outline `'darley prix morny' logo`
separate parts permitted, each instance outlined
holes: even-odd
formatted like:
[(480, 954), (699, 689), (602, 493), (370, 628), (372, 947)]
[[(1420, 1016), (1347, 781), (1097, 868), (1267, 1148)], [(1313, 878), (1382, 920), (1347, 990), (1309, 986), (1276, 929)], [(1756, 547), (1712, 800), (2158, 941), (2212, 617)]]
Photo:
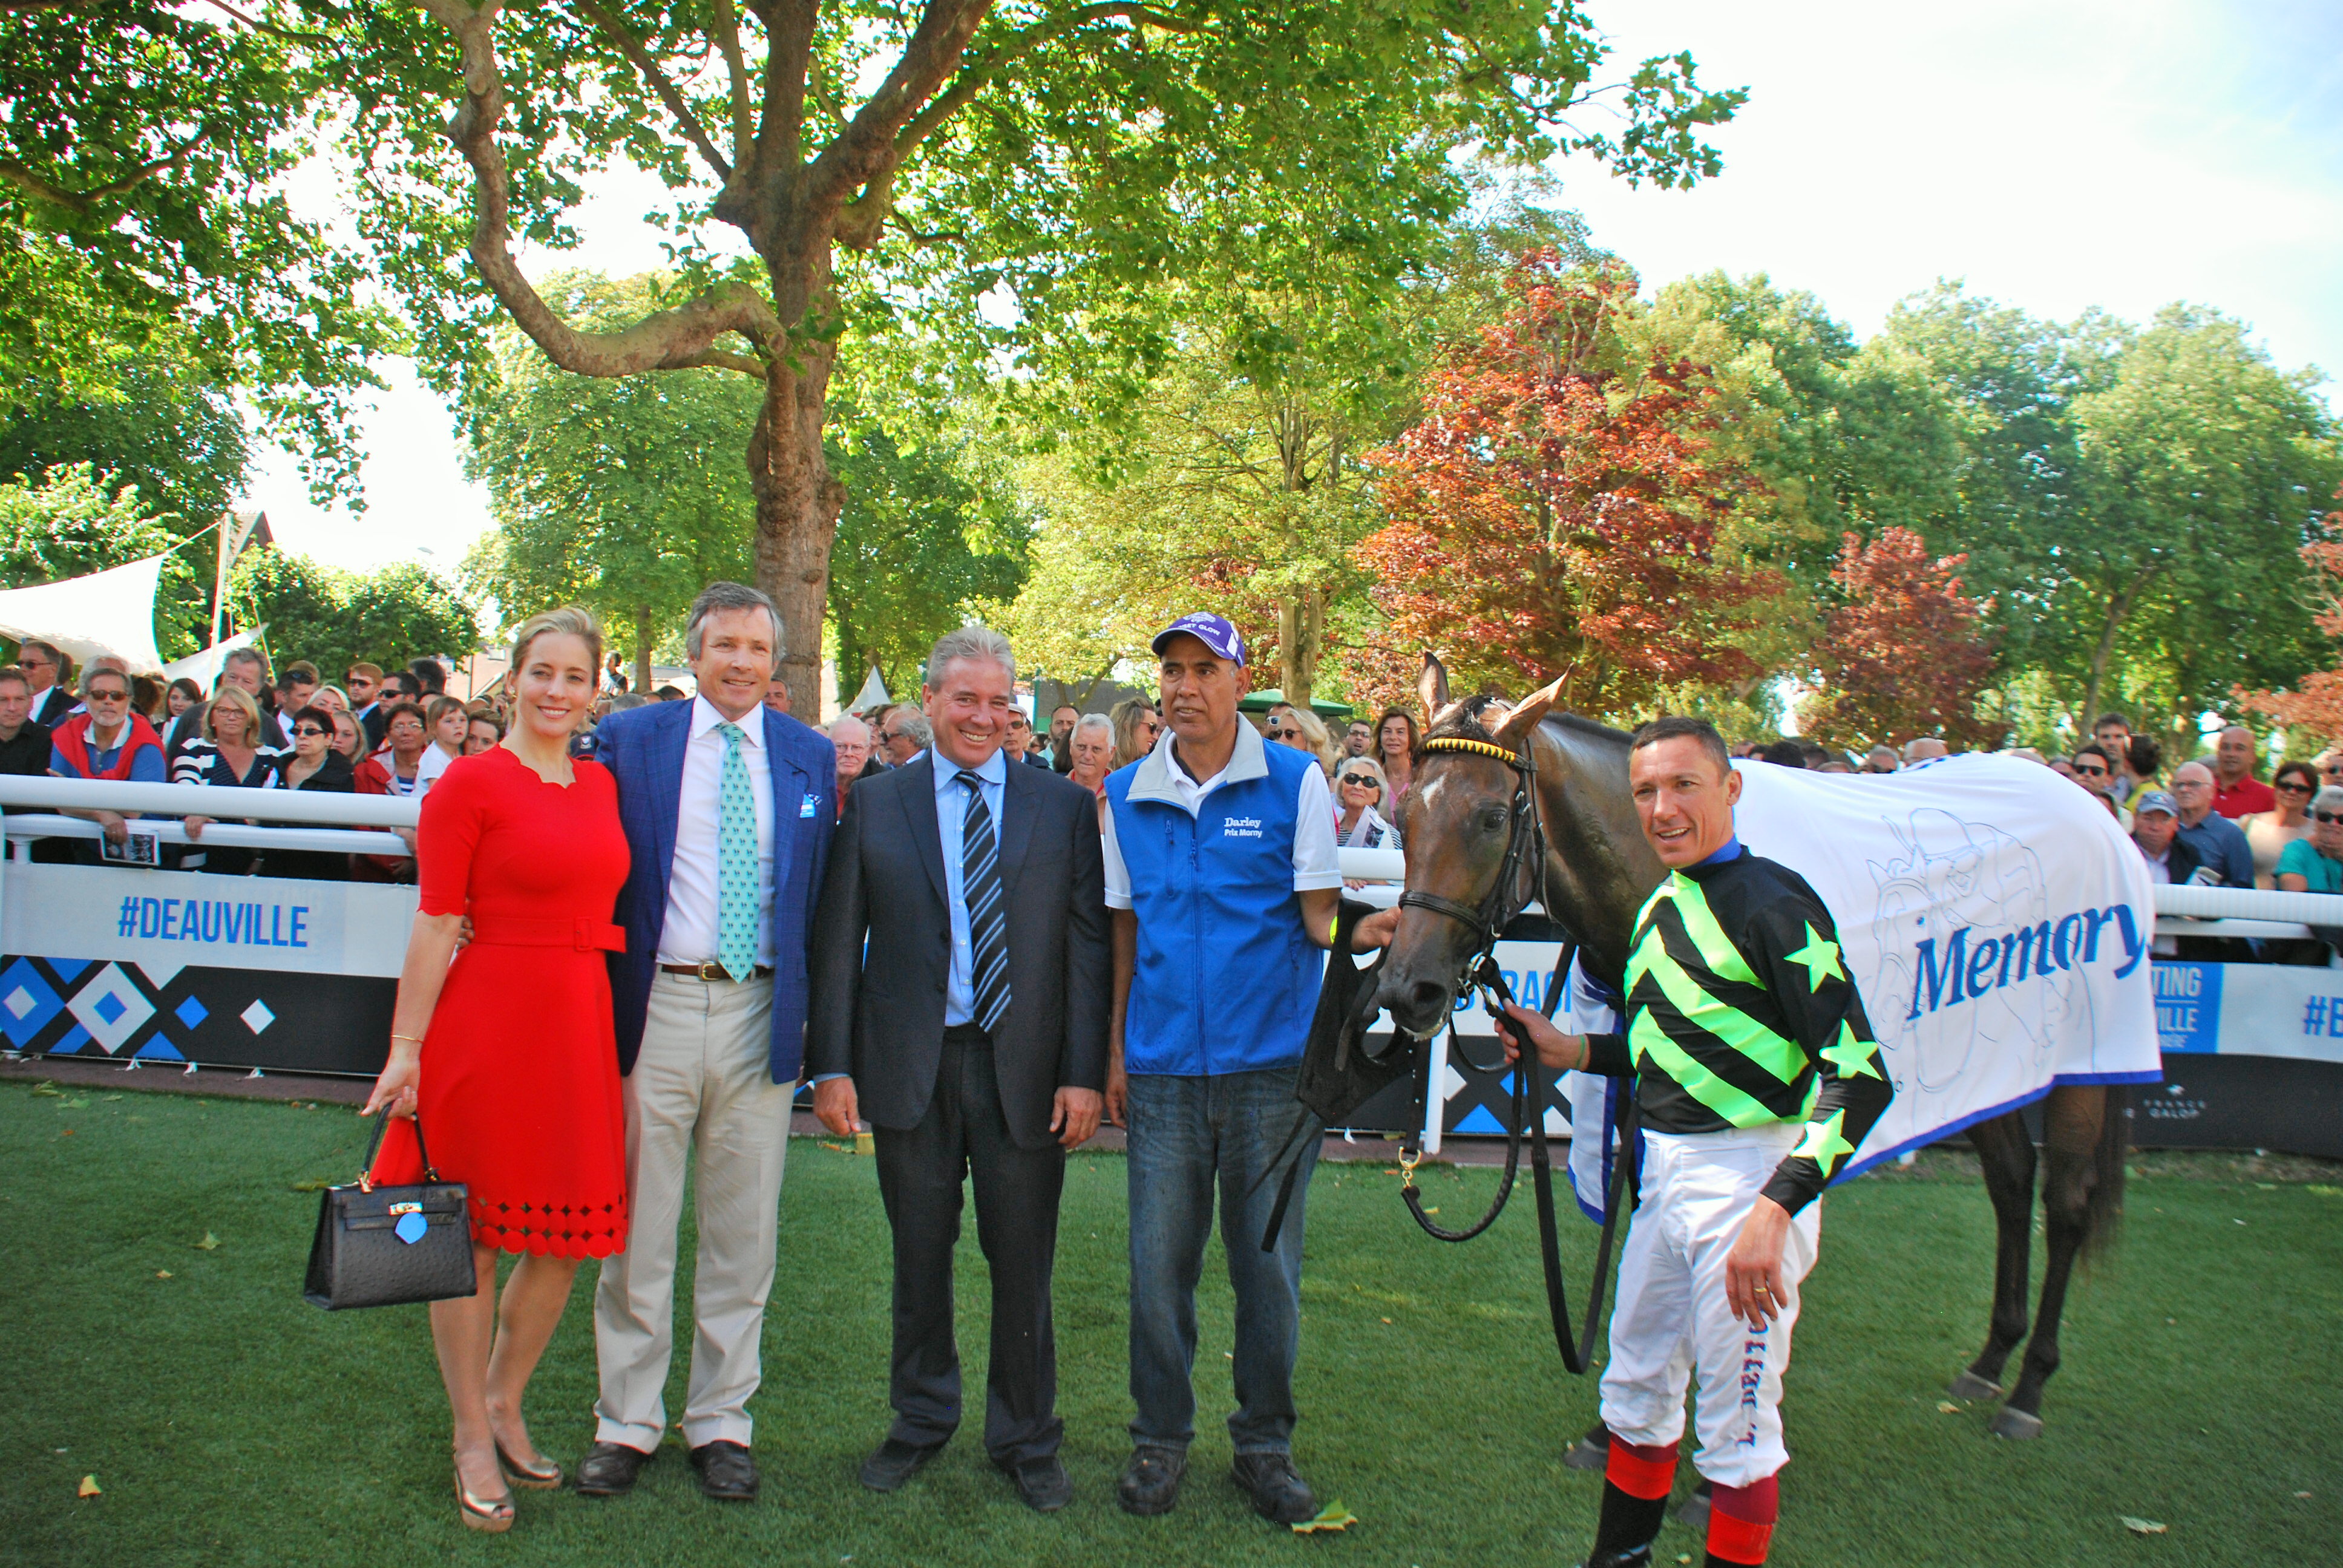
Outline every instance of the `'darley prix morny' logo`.
[(1258, 839), (1263, 836), (1262, 819), (1229, 816), (1223, 818), (1223, 836)]

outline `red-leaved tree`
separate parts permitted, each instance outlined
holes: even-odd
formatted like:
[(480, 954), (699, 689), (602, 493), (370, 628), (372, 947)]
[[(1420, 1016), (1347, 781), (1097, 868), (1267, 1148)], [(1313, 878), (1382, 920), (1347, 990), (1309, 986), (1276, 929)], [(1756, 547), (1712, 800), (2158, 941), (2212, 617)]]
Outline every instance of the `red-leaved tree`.
[[(2233, 695), (2243, 707), (2265, 715), (2291, 729), (2303, 729), (2325, 742), (2343, 739), (2343, 668), (2308, 673), (2294, 692), (2235, 689)], [(2314, 620), (2319, 630), (2330, 638), (2343, 639), (2343, 509), (2326, 515), (2321, 536), (2301, 548), (2300, 555), (2318, 575), (2318, 593), (2324, 606)], [(2299, 754), (2303, 749), (2289, 742), (2289, 749)], [(2343, 502), (2343, 488), (2338, 488), (2337, 499)]]
[(1988, 605), (1964, 596), (1958, 571), (1966, 556), (1931, 557), (1921, 536), (1907, 528), (1891, 526), (1867, 546), (1847, 532), (1834, 578), (1846, 601), (1830, 614), (1811, 655), (1818, 691), (1800, 707), (1802, 729), (1843, 743), (1899, 745), (1919, 735), (1939, 735), (1957, 748), (1998, 744), (2000, 726), (1976, 717), (1977, 697), (1992, 676), (1993, 651), (1980, 627)]
[(1770, 573), (1725, 564), (1715, 558), (1717, 526), (1758, 480), (1708, 442), (1717, 397), (1704, 368), (1683, 360), (1637, 357), (1614, 328), (1634, 301), (1637, 280), (1626, 268), (1572, 272), (1550, 249), (1524, 256), (1507, 282), (1514, 304), (1500, 323), (1445, 352), (1425, 387), (1423, 419), (1377, 455), (1386, 525), (1362, 543), (1357, 556), (1377, 580), (1371, 592), (1388, 621), (1388, 648), (1411, 668), (1419, 649), (1436, 648), (1467, 688), (1485, 681), (1515, 689), (1564, 678), (1564, 705), (1583, 712), (1615, 715), (1649, 703), (1663, 687), (1754, 674), (1750, 659), (1726, 639), (1748, 623), (1745, 606), (1779, 586)]

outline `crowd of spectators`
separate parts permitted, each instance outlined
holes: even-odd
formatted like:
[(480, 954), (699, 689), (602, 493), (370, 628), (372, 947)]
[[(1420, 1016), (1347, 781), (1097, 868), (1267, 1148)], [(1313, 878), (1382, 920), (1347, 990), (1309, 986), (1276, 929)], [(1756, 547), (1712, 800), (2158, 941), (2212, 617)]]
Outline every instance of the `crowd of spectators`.
[[(492, 696), (465, 700), (447, 693), (447, 668), (430, 658), (388, 671), (364, 660), (347, 666), (340, 686), (325, 683), (314, 664), (294, 661), (272, 682), (267, 658), (251, 647), (227, 651), (209, 694), (186, 678), (162, 684), (100, 658), (81, 670), (53, 643), (29, 638), (0, 673), (0, 773), (130, 780), (210, 789), (287, 789), (421, 798), (453, 759), (498, 746), (510, 717)], [(2088, 740), (2056, 757), (2025, 746), (2006, 753), (2042, 765), (2098, 801), (2136, 845), (2154, 880), (2282, 890), (2343, 891), (2343, 749), (2280, 763), (2262, 780), (2254, 733), (2236, 725), (2216, 735), (2210, 756), (2166, 768), (2159, 745), (2114, 712), (2098, 718)], [(1251, 718), (1265, 739), (1311, 754), (1330, 782), (1339, 840), (1345, 847), (1395, 849), (1423, 726), (1404, 707), (1345, 719), (1338, 732), (1312, 709), (1280, 700)], [(1097, 714), (1061, 702), (1041, 729), (1020, 712), (1007, 748), (1013, 759), (1070, 776), (1103, 802), (1105, 776), (1153, 750), (1164, 730), (1154, 704), (1134, 695)], [(187, 844), (166, 862), (219, 874), (411, 879), (412, 858), (251, 849), (203, 841), (206, 828), (236, 813), (216, 808), (185, 817)], [(834, 808), (840, 815), (856, 780), (916, 759), (933, 743), (929, 720), (915, 704), (887, 702), (838, 718), (827, 729), (839, 759)], [(1925, 736), (1855, 756), (1797, 736), (1735, 745), (1734, 755), (1774, 765), (1834, 773), (1893, 774), (1951, 754), (1943, 739)], [(670, 687), (632, 693), (614, 655), (597, 715), (684, 696)], [(53, 839), (35, 844), (36, 859), (96, 860), (96, 844)], [(83, 811), (119, 845), (131, 818), (106, 811)], [(776, 712), (789, 712), (788, 687), (777, 675), (765, 700)]]

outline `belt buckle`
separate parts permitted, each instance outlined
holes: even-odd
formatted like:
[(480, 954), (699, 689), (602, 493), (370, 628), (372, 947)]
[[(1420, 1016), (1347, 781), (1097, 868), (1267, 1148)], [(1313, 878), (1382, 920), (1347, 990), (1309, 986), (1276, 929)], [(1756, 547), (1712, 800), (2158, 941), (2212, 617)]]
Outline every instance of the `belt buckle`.
[(729, 974), (718, 960), (705, 960), (699, 966), (698, 978), (704, 983), (711, 983), (719, 980), (729, 980)]

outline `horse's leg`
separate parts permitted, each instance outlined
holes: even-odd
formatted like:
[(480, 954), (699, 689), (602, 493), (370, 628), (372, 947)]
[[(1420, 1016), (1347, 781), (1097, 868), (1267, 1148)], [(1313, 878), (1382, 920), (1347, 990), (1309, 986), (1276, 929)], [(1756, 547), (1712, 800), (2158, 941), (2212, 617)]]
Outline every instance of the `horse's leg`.
[(1980, 1156), (1981, 1167), (1996, 1222), (1996, 1275), (1987, 1342), (1979, 1356), (1949, 1387), (1953, 1397), (1967, 1400), (1992, 1398), (2001, 1393), (2000, 1379), (2009, 1354), (2026, 1337), (2033, 1192), (2036, 1164), (2036, 1151), (2019, 1113), (2012, 1112), (1971, 1126), (1967, 1134)]
[(2060, 1363), (2058, 1335), (2066, 1293), (2077, 1257), (2095, 1232), (2094, 1191), (2103, 1181), (2120, 1178), (2119, 1163), (2112, 1177), (2101, 1168), (2107, 1145), (2107, 1091), (2101, 1086), (2069, 1086), (2054, 1090), (2046, 1103), (2044, 1201), (2047, 1243), (2046, 1275), (2032, 1333), (2022, 1362), (2019, 1381), (1990, 1428), (1996, 1435), (2023, 1439), (2039, 1436), (2044, 1428), (2039, 1412), (2045, 1385)]

